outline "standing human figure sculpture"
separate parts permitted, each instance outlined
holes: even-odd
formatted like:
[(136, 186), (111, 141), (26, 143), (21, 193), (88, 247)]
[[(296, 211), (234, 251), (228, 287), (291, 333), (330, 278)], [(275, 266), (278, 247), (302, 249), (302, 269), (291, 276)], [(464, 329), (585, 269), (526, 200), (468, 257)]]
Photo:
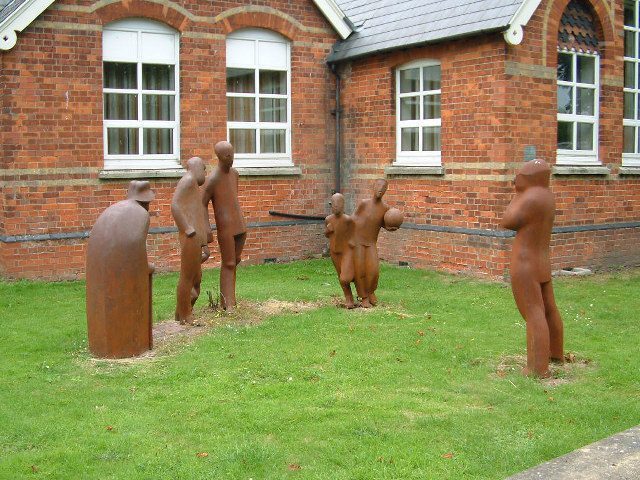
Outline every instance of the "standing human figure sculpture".
[(396, 209), (392, 209), (382, 200), (388, 186), (388, 181), (381, 179), (375, 181), (372, 198), (359, 201), (352, 217), (355, 223), (354, 240), (354, 254), (355, 282), (357, 293), (361, 300), (361, 307), (368, 308), (377, 304), (377, 298), (375, 294), (378, 285), (379, 273), (379, 261), (377, 247), (377, 241), (380, 229), (384, 228), (390, 231), (398, 230), (402, 222), (402, 213)]
[(148, 208), (155, 195), (148, 181), (131, 181), (126, 199), (110, 206), (97, 219), (91, 231), (87, 247), (86, 270), (86, 305), (89, 349), (94, 356), (105, 358), (123, 358), (139, 355), (152, 348), (152, 277), (155, 267), (147, 260), (146, 239), (150, 222)]
[(207, 242), (207, 237), (211, 227), (205, 222), (207, 215), (203, 204), (200, 186), (204, 184), (206, 177), (205, 165), (201, 158), (193, 157), (187, 161), (187, 171), (177, 184), (171, 204), (171, 212), (178, 229), (181, 252), (181, 259), (180, 274), (176, 295), (177, 301), (175, 317), (180, 324), (193, 324), (193, 306), (199, 297), (202, 274), (201, 264), (207, 260), (210, 254)]
[(355, 222), (350, 216), (344, 213), (344, 199), (343, 195), (339, 193), (335, 193), (331, 198), (331, 204), (332, 214), (326, 217), (325, 222), (325, 236), (329, 238), (329, 249), (331, 258), (339, 278), (339, 281), (345, 297), (345, 304), (346, 308), (351, 309), (357, 306), (354, 300), (350, 284), (354, 281), (354, 258), (353, 254), (354, 246), (354, 242)]
[(526, 375), (534, 375), (545, 377), (549, 375), (548, 365), (550, 360), (563, 362), (563, 323), (555, 301), (551, 277), (550, 250), (550, 242), (555, 212), (555, 199), (549, 187), (550, 177), (550, 166), (543, 160), (533, 160), (525, 164), (518, 172), (515, 179), (515, 195), (504, 214), (501, 224), (504, 228), (517, 231), (511, 253), (510, 271), (512, 290), (519, 311), (526, 322), (527, 356), (527, 366), (522, 372)]
[[(246, 227), (240, 207), (238, 197), (238, 187), (239, 175), (236, 169), (232, 167), (234, 156), (233, 146), (228, 141), (220, 141), (215, 146), (215, 152), (218, 158), (218, 164), (207, 178), (205, 182), (202, 200), (205, 210), (204, 214), (208, 225), (208, 206), (210, 201), (213, 207), (219, 248), (221, 257), (220, 284), (221, 306), (228, 311), (232, 311), (237, 305), (235, 292), (236, 280), (236, 269), (241, 260), (241, 256), (246, 238)], [(213, 241), (213, 233), (209, 230), (207, 241), (209, 243)]]

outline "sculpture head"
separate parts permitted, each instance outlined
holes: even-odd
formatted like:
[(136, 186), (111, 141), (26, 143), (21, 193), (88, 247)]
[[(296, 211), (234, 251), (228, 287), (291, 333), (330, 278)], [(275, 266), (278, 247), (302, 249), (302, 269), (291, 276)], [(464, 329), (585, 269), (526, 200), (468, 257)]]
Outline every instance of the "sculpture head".
[(386, 180), (382, 179), (377, 179), (374, 185), (374, 197), (376, 200), (380, 200), (386, 192), (387, 191), (388, 183)]
[(200, 157), (191, 157), (187, 162), (187, 170), (192, 174), (196, 181), (199, 186), (203, 185), (206, 179), (206, 171), (204, 163)]
[(148, 211), (149, 207), (149, 203), (155, 198), (155, 193), (151, 190), (149, 181), (137, 181), (135, 180), (130, 182), (127, 195), (127, 199), (131, 199), (136, 201), (144, 208)]
[(225, 169), (229, 169), (233, 165), (234, 151), (233, 147), (230, 142), (224, 141), (220, 141), (215, 145), (214, 150), (218, 158), (220, 163)]
[(330, 202), (332, 213), (336, 215), (340, 215), (340, 214), (344, 213), (344, 198), (342, 194), (340, 193), (335, 193), (331, 198), (331, 202)]
[(517, 173), (514, 183), (517, 192), (521, 192), (532, 186), (536, 186), (548, 188), (550, 181), (550, 167), (547, 162), (541, 159), (535, 159), (524, 164)]

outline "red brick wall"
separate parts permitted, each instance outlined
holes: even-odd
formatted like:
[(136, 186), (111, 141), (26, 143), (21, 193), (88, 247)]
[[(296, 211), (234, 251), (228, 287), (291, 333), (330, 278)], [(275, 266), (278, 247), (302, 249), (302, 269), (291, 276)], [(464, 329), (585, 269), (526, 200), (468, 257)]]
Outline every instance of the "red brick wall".
[[(103, 209), (125, 197), (128, 180), (101, 180), (97, 177), (104, 164), (102, 130), (102, 25), (112, 20), (139, 16), (165, 22), (180, 31), (181, 153), (183, 161), (197, 154), (211, 165), (214, 143), (226, 137), (225, 34), (242, 27), (269, 28), (291, 40), (292, 128), (292, 154), (294, 164), (302, 169), (302, 176), (274, 177), (241, 177), (240, 198), (247, 222), (251, 224), (284, 220), (268, 216), (269, 209), (300, 214), (327, 214), (327, 200), (332, 190), (335, 125), (330, 112), (334, 108), (335, 82), (324, 61), (337, 36), (313, 2), (274, 0), (267, 2), (208, 1), (146, 2), (139, 0), (119, 2), (100, 8), (100, 2), (59, 0), (18, 36), (18, 43), (12, 50), (0, 53), (2, 68), (0, 72), (2, 151), (0, 157), (0, 179), (3, 183), (0, 235), (12, 236), (87, 232)], [(13, 277), (73, 277), (83, 274), (85, 239), (59, 241), (3, 243), (2, 275)], [(290, 227), (250, 228), (245, 257), (252, 263), (266, 258), (293, 259), (321, 253), (325, 242), (316, 224)], [(151, 205), (151, 227), (173, 227), (169, 204), (177, 179), (151, 180), (157, 198)], [(160, 270), (178, 267), (176, 234), (158, 234), (149, 236), (150, 258)], [(216, 254), (208, 265), (216, 265)]]

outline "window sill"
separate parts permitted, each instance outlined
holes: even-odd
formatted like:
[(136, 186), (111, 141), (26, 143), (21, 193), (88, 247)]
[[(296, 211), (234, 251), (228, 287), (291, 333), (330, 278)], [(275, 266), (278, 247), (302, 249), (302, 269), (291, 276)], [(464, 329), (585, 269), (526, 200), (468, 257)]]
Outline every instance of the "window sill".
[(619, 172), (618, 170), (619, 175), (640, 175), (640, 166), (624, 166), (619, 168)]
[(551, 172), (555, 175), (610, 175), (610, 170), (608, 167), (600, 165), (587, 165), (583, 166), (573, 165), (554, 165)]
[(235, 167), (240, 176), (248, 176), (246, 177), (255, 176), (301, 176), (302, 172), (301, 168), (296, 166), (280, 166), (258, 167), (245, 167), (239, 166)]
[(388, 176), (417, 175), (428, 176), (440, 176), (444, 175), (444, 166), (416, 166), (394, 165), (390, 165), (385, 168), (385, 174)]
[(104, 169), (99, 172), (98, 178), (102, 180), (123, 179), (138, 179), (161, 178), (181, 178), (186, 172), (186, 170), (181, 168), (177, 168), (173, 169), (146, 169), (142, 170), (126, 169), (112, 170)]

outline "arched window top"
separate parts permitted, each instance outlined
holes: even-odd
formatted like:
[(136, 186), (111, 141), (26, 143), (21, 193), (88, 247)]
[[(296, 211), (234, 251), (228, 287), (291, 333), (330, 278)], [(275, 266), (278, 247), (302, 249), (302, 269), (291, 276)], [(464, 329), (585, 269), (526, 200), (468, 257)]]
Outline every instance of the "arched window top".
[(105, 26), (103, 32), (103, 61), (123, 61), (168, 64), (173, 64), (177, 62), (179, 39), (178, 32), (172, 28), (159, 22), (142, 18), (129, 18), (110, 23)]
[(570, 0), (562, 15), (558, 32), (558, 49), (588, 53), (599, 53), (600, 48), (599, 27), (597, 17), (591, 6), (583, 0)]
[(267, 41), (285, 43), (289, 43), (288, 39), (278, 33), (270, 30), (258, 28), (245, 28), (243, 29), (237, 30), (231, 33), (226, 37), (229, 39), (245, 39)]

